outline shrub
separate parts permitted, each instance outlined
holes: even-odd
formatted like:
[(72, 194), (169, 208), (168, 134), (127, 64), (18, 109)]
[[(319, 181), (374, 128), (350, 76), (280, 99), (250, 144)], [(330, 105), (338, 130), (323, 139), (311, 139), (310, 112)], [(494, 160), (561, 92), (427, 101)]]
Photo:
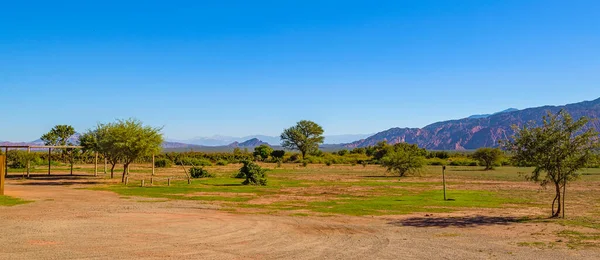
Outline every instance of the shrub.
[(348, 154), (349, 151), (345, 149), (341, 149), (343, 150), (339, 150), (337, 153), (338, 155), (343, 156), (347, 154)]
[(435, 157), (428, 159), (425, 160), (425, 161), (427, 165), (438, 166), (446, 165), (447, 164), (447, 160), (445, 160), (441, 159)]
[(355, 148), (349, 152), (352, 154), (366, 154), (366, 149), (364, 148)]
[(155, 167), (160, 168), (167, 168), (172, 166), (172, 161), (168, 159), (162, 158), (164, 159), (159, 159), (155, 160), (155, 164), (154, 162)]
[(241, 183), (244, 185), (251, 185), (266, 186), (267, 182), (266, 169), (262, 169), (259, 165), (253, 162), (249, 161), (244, 161), (242, 166), (239, 171), (238, 176), (244, 176), (241, 178), (245, 178), (245, 181)]
[(285, 155), (285, 151), (283, 150), (275, 150), (271, 152), (271, 156), (276, 159), (280, 159), (279, 160), (283, 159), (284, 155)]
[(325, 162), (326, 166), (331, 166), (332, 165), (332, 161), (329, 160)]
[(31, 166), (37, 165), (41, 165), (45, 163), (40, 157), (38, 153), (28, 153), (22, 150), (9, 150), (6, 155), (7, 165), (12, 168), (26, 168), (28, 159)]
[(202, 168), (203, 167), (193, 167), (189, 169), (190, 176), (193, 178), (210, 178), (215, 177), (215, 175), (210, 173)]
[(288, 160), (290, 162), (295, 162), (299, 161), (300, 157), (300, 155), (298, 154), (294, 154), (290, 156)]
[(265, 161), (273, 151), (273, 149), (268, 145), (263, 144), (254, 148), (254, 154), (253, 152), (254, 157), (258, 160)]
[(450, 166), (477, 166), (477, 162), (473, 160), (465, 158), (453, 158), (449, 163)]
[(302, 163), (303, 168), (304, 167), (307, 167), (308, 163), (307, 159), (306, 161), (305, 159)]
[(224, 166), (228, 165), (228, 162), (224, 160), (218, 160), (216, 163), (217, 166)]

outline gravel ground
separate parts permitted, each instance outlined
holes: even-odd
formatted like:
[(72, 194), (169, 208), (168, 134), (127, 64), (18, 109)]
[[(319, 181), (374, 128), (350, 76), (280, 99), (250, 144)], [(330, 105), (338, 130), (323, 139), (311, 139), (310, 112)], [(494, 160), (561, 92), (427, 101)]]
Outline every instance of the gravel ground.
[(551, 241), (556, 238), (545, 236), (561, 228), (553, 224), (533, 223), (512, 223), (504, 218), (465, 215), (459, 222), (442, 214), (389, 217), (300, 217), (252, 214), (233, 214), (216, 210), (211, 206), (192, 201), (143, 202), (150, 199), (134, 198), (124, 199), (113, 193), (78, 189), (82, 184), (70, 185), (48, 182), (43, 183), (10, 181), (6, 188), (7, 195), (36, 201), (28, 204), (11, 207), (0, 207), (0, 259), (159, 259), (166, 258), (191, 259), (418, 259), (600, 259), (599, 249), (572, 250), (560, 245), (553, 248), (541, 248), (526, 246), (519, 246), (517, 242)]

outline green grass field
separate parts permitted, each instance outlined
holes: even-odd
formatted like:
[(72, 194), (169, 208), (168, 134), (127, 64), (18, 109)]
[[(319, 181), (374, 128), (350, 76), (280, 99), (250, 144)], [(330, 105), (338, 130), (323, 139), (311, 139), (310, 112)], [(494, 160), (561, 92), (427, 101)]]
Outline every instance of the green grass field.
[[(181, 179), (183, 172), (177, 168), (163, 169), (155, 178), (154, 185), (140, 186), (140, 179), (145, 179), (149, 184), (149, 175), (141, 169), (131, 173), (131, 179), (128, 186), (118, 184), (98, 186), (92, 189), (112, 191), (127, 197), (146, 197), (173, 200), (194, 200), (218, 205), (224, 210), (234, 212), (277, 213), (295, 215), (390, 215), (435, 212), (451, 212), (484, 209), (493, 209), (509, 211), (513, 209), (530, 209), (534, 212), (549, 211), (553, 195), (550, 189), (541, 189), (537, 184), (525, 181), (524, 175), (531, 170), (504, 166), (493, 171), (484, 171), (479, 167), (447, 167), (447, 195), (450, 200), (444, 200), (441, 177), (441, 167), (427, 166), (419, 175), (402, 178), (396, 177), (377, 166), (336, 166), (310, 165), (306, 168), (295, 165), (287, 165), (282, 168), (277, 168), (273, 165), (266, 164), (263, 166), (272, 169), (268, 172), (269, 185), (265, 187), (249, 186), (241, 185), (242, 180), (230, 177), (237, 171), (236, 165), (208, 167), (209, 171), (217, 174), (217, 178), (203, 179), (196, 179), (189, 185)], [(564, 223), (571, 224), (594, 226), (598, 223), (592, 205), (597, 205), (598, 199), (587, 201), (582, 198), (593, 197), (600, 182), (600, 169), (586, 169), (580, 180), (571, 185), (578, 191), (570, 193), (567, 202), (567, 211), (579, 218), (581, 223)], [(180, 177), (180, 180), (173, 180), (169, 188), (166, 184), (166, 176)], [(535, 216), (542, 217), (543, 213)]]

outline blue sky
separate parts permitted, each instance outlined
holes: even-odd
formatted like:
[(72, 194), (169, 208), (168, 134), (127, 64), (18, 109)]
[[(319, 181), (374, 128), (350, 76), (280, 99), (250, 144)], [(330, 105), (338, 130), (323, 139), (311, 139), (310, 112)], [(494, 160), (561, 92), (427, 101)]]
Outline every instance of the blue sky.
[(91, 128), (98, 122), (134, 117), (154, 126), (163, 126), (166, 137), (180, 139), (217, 134), (239, 136), (254, 134), (276, 135), (303, 118), (322, 124), (327, 134), (373, 133), (393, 127), (421, 127), (437, 121), (499, 111), (511, 107), (522, 108), (551, 104), (566, 104), (600, 97), (600, 2), (589, 1), (307, 1), (98, 1), (4, 1), (0, 13), (0, 104), (1, 117), (0, 140), (22, 141), (36, 139), (55, 124), (72, 124), (79, 132)]

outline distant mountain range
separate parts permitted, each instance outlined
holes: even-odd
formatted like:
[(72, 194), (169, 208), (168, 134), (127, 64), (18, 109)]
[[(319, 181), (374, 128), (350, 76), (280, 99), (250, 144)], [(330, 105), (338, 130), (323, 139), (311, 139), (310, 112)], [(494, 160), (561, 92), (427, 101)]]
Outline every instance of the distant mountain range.
[[(265, 143), (272, 145), (279, 145), (281, 141), (279, 136), (255, 135), (240, 137), (224, 136), (218, 135), (208, 137), (199, 137), (191, 139), (185, 140), (167, 139), (167, 141), (172, 142), (196, 145), (205, 146), (228, 146), (234, 143), (243, 143), (253, 139), (257, 139)], [(347, 143), (351, 142), (371, 136), (373, 134), (350, 134), (346, 135), (325, 135), (325, 144), (336, 144)]]
[(589, 126), (600, 131), (600, 124), (597, 119), (600, 115), (600, 98), (593, 101), (588, 101), (562, 106), (547, 106), (518, 110), (512, 109), (489, 115), (472, 116), (467, 118), (434, 123), (422, 128), (390, 128), (365, 139), (342, 145), (347, 148), (364, 147), (375, 145), (382, 140), (392, 144), (403, 142), (416, 144), (423, 148), (434, 150), (468, 150), (483, 147), (493, 147), (498, 146), (498, 141), (513, 135), (512, 125), (523, 125), (531, 120), (540, 124), (543, 116), (549, 111), (555, 113), (564, 108), (576, 119), (584, 116), (593, 119)]
[[(382, 141), (386, 141), (391, 144), (402, 142), (416, 144), (420, 147), (432, 150), (469, 150), (484, 147), (493, 147), (498, 146), (498, 141), (513, 135), (512, 125), (522, 125), (530, 121), (541, 122), (542, 117), (549, 111), (555, 113), (561, 109), (565, 109), (576, 119), (584, 116), (593, 119), (589, 126), (600, 131), (600, 123), (598, 119), (600, 115), (600, 98), (595, 100), (559, 106), (546, 106), (519, 110), (512, 108), (492, 114), (473, 115), (463, 119), (444, 121), (431, 124), (422, 128), (392, 128), (373, 135), (336, 135), (326, 136), (325, 143), (321, 148), (326, 151), (372, 146)], [(163, 143), (163, 149), (170, 151), (183, 151), (187, 150), (204, 151), (229, 151), (237, 147), (251, 149), (262, 144), (268, 144), (277, 149), (281, 149), (279, 137), (260, 135), (255, 135), (238, 138), (226, 136), (203, 137), (182, 141), (168, 140)], [(0, 145), (43, 145), (40, 139), (32, 142), (0, 142)], [(69, 139), (73, 144), (78, 144), (79, 133)]]

